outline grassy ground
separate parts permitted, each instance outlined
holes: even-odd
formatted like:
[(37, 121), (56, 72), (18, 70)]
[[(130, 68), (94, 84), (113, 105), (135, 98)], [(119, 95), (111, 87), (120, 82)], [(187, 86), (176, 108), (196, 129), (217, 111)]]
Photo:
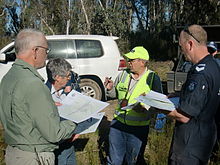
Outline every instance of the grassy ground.
[[(107, 135), (108, 129), (107, 130), (104, 125), (104, 127), (100, 128), (97, 132), (85, 135), (82, 135), (76, 142), (76, 148), (77, 152), (76, 153), (77, 161), (78, 165), (104, 165), (106, 160), (105, 160), (107, 153), (107, 145), (108, 133)], [(173, 126), (174, 122), (170, 121), (166, 124), (166, 126), (163, 132), (156, 132), (155, 130), (151, 128), (150, 130), (147, 147), (145, 151), (145, 159), (148, 165), (167, 165), (167, 160), (172, 134)], [(2, 140), (2, 130), (0, 136), (1, 137), (0, 156), (0, 165), (4, 165), (3, 153), (5, 146), (5, 145)], [(219, 165), (220, 163), (218, 160), (216, 163), (210, 162), (209, 165)], [(106, 123), (102, 123), (105, 124), (106, 126)]]

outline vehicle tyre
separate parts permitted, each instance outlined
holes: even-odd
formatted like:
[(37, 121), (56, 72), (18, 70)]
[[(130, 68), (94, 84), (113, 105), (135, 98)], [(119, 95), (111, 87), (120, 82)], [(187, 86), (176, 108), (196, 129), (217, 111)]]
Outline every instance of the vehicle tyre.
[(87, 79), (87, 78), (85, 79), (81, 79), (80, 81), (80, 85), (81, 93), (87, 96), (89, 96), (98, 100), (101, 100), (102, 96), (102, 91), (100, 87), (97, 82), (91, 79)]

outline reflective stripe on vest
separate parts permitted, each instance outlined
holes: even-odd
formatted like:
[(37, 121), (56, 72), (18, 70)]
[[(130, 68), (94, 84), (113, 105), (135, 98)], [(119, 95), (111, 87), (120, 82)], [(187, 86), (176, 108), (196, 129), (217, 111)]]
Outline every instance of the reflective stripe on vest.
[[(121, 122), (128, 125), (135, 126), (142, 126), (149, 125), (149, 113), (147, 110), (144, 112), (137, 112), (131, 109), (122, 110), (121, 111), (120, 106), (118, 103), (118, 105), (115, 112), (114, 117)], [(149, 70), (147, 72), (143, 74), (139, 81), (138, 81), (131, 94), (128, 92), (126, 99), (128, 99), (128, 104), (132, 104), (136, 102), (138, 102), (134, 99), (136, 98), (143, 93), (147, 93), (151, 90), (150, 89), (146, 82), (148, 76), (150, 72), (153, 72)], [(116, 89), (118, 93), (118, 98), (120, 103), (120, 100), (124, 99), (125, 96), (128, 89), (130, 77), (129, 72), (128, 74), (125, 70), (122, 74), (121, 79), (120, 78), (118, 85), (117, 83)]]
[(139, 117), (135, 116), (129, 116), (127, 115), (125, 116), (125, 113), (121, 114), (120, 111), (116, 110), (115, 113), (115, 115), (116, 113), (118, 117), (123, 118), (125, 117), (127, 119), (125, 120), (136, 121), (145, 121), (150, 119), (149, 116), (150, 118), (149, 114), (148, 116), (146, 112), (145, 116), (137, 116)]

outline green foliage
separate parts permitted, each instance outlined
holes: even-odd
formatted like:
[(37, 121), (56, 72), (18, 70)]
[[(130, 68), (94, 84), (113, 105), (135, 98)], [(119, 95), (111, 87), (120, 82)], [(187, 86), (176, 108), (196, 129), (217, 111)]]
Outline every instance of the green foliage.
[[(131, 1), (127, 0), (82, 0), (78, 1), (74, 0), (40, 0), (36, 1), (26, 0), (22, 0), (17, 3), (13, 1), (7, 1), (5, 0), (0, 2), (3, 5), (2, 10), (8, 9), (6, 14), (0, 17), (1, 21), (0, 35), (4, 35), (7, 31), (3, 28), (6, 20), (12, 20), (8, 18), (13, 18), (13, 23), (9, 24), (10, 30), (15, 29), (15, 33), (22, 28), (36, 28), (44, 31), (47, 35), (52, 34), (65, 34), (67, 30), (67, 22), (70, 21), (69, 34), (97, 34), (118, 36), (120, 39), (118, 43), (122, 52), (123, 53), (129, 50), (136, 45), (142, 45), (148, 49), (151, 54), (152, 59), (159, 60), (165, 60), (170, 59), (176, 56), (176, 46), (172, 40), (172, 34), (176, 32), (176, 25), (181, 25), (197, 23), (198, 24), (218, 24), (220, 21), (220, 5), (218, 0), (198, 0), (196, 1), (190, 0), (135, 0)], [(20, 8), (22, 14), (18, 15), (14, 12), (16, 8)], [(8, 13), (10, 17), (6, 17)]]
[(159, 61), (163, 61), (174, 58), (172, 57), (177, 54), (177, 46), (172, 40), (172, 36), (171, 32), (162, 31), (158, 34), (161, 34), (159, 35), (152, 34), (147, 31), (143, 32), (137, 31), (139, 32), (132, 32), (130, 35), (129, 42), (130, 40), (130, 49), (131, 49), (136, 46), (144, 46), (149, 52), (151, 60), (152, 59)]
[(0, 50), (2, 48), (7, 44), (11, 42), (12, 42), (12, 37), (4, 36), (3, 36), (0, 41)]
[(218, 0), (208, 0), (210, 1), (204, 0), (199, 0), (195, 1), (191, 0), (185, 0), (184, 3), (183, 7), (183, 11), (180, 15), (179, 23), (180, 25), (191, 24), (219, 24), (220, 20), (219, 13), (220, 15), (220, 11), (219, 9), (220, 5)]

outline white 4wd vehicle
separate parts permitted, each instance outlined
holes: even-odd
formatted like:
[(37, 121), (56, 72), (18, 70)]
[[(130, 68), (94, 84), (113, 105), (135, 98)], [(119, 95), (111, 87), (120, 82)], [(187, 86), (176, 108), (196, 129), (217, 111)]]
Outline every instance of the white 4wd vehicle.
[[(105, 92), (103, 84), (105, 77), (112, 77), (113, 80), (118, 74), (120, 59), (121, 59), (117, 44), (114, 40), (118, 39), (117, 37), (113, 37), (97, 35), (55, 35), (51, 36), (46, 36), (51, 51), (48, 55), (48, 59), (57, 57), (64, 58), (72, 65), (74, 71), (79, 74), (81, 81), (80, 85), (82, 92), (87, 95), (100, 100), (105, 98)], [(12, 42), (3, 48), (0, 52), (0, 81), (2, 78), (11, 67), (16, 58), (14, 50), (14, 43)], [(45, 67), (39, 70), (38, 71), (46, 81), (47, 80), (46, 71)], [(122, 59), (122, 65), (124, 64)]]

